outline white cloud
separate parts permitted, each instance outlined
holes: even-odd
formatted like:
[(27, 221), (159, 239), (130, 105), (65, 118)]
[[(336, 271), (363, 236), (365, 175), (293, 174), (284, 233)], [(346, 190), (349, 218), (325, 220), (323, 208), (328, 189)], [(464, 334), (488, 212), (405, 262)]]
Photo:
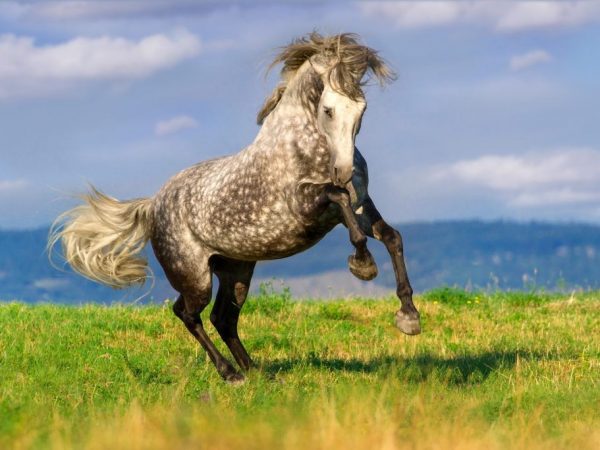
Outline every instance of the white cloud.
[(163, 136), (171, 134), (176, 133), (185, 129), (194, 128), (198, 127), (198, 122), (193, 118), (188, 116), (182, 115), (163, 121), (158, 122), (155, 127), (155, 134), (158, 136)]
[(66, 42), (52, 45), (37, 45), (32, 37), (20, 37), (10, 34), (0, 35), (0, 97), (31, 96), (48, 93), (76, 82), (95, 80), (117, 80), (141, 78), (175, 65), (181, 61), (195, 56), (200, 52), (201, 44), (196, 36), (183, 29), (170, 35), (157, 34), (135, 41), (117, 37), (106, 36), (94, 38), (78, 37)]
[(476, 189), (484, 188), (502, 194), (513, 206), (533, 206), (575, 204), (600, 202), (600, 151), (592, 149), (565, 149), (551, 152), (534, 152), (521, 155), (488, 155), (469, 160), (459, 161), (448, 166), (434, 170), (432, 174), (434, 180), (445, 183), (461, 183)]
[(5, 193), (13, 192), (25, 188), (30, 184), (26, 180), (22, 179), (18, 179), (16, 180), (0, 180), (0, 194)]
[(513, 2), (506, 12), (499, 17), (496, 25), (499, 30), (513, 31), (525, 29), (548, 27), (555, 27), (574, 26), (596, 22), (600, 19), (600, 3), (592, 1), (528, 1), (526, 2)]
[(413, 28), (461, 23), (481, 24), (489, 26), (499, 31), (508, 32), (547, 27), (559, 27), (576, 26), (600, 21), (600, 2), (586, 1), (430, 1), (409, 2), (378, 1), (361, 3), (359, 6), (365, 14), (390, 19), (400, 28)]
[(566, 182), (584, 182), (595, 181), (600, 182), (600, 151), (591, 149), (566, 149), (552, 152), (534, 152), (521, 155), (487, 155), (475, 159), (460, 161), (442, 170), (442, 173), (453, 175), (462, 180), (501, 190), (516, 190), (529, 187)]
[(510, 60), (509, 65), (512, 71), (517, 71), (536, 65), (549, 62), (553, 59), (551, 55), (547, 52), (543, 50), (534, 50), (524, 54), (518, 55), (513, 56)]

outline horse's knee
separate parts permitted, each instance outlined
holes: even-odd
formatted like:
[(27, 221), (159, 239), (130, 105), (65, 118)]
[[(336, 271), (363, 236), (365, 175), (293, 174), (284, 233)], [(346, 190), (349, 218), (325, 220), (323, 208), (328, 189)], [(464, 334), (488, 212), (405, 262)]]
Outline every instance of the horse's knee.
[(200, 314), (210, 302), (210, 297), (202, 296), (184, 296), (182, 294), (174, 304), (172, 308), (175, 315), (185, 323), (201, 323)]
[(172, 309), (175, 315), (179, 318), (183, 320), (183, 317), (185, 309), (184, 301), (182, 296), (180, 296), (174, 303), (172, 307)]
[(397, 230), (388, 225), (381, 231), (381, 239), (384, 243), (390, 247), (395, 249), (398, 253), (403, 253), (403, 240), (401, 234)]

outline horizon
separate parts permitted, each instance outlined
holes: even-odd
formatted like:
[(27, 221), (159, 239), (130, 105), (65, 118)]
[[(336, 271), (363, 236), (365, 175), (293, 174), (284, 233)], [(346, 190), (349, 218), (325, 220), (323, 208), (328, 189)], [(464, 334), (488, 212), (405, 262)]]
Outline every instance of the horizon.
[[(470, 224), (477, 223), (487, 225), (506, 224), (527, 226), (528, 225), (555, 226), (587, 226), (595, 228), (600, 228), (600, 223), (582, 221), (578, 221), (573, 219), (567, 219), (563, 221), (559, 220), (517, 219), (507, 218), (460, 218), (456, 219), (441, 219), (423, 220), (400, 222), (392, 222), (389, 224), (396, 227), (411, 226), (424, 226), (431, 225), (468, 223)], [(5, 228), (0, 225), (0, 232), (29, 232), (40, 231), (49, 229), (52, 225), (51, 223), (37, 225), (33, 227), (23, 228)], [(342, 224), (338, 224), (335, 228), (342, 226)], [(282, 259), (291, 258), (293, 255)]]
[[(415, 292), (423, 292), (443, 285), (482, 290), (513, 289), (535, 290), (597, 289), (600, 278), (600, 267), (596, 263), (600, 254), (600, 226), (591, 224), (567, 224), (466, 221), (452, 221), (424, 224), (406, 224), (399, 227), (404, 237), (406, 262)], [(388, 254), (382, 244), (371, 241), (369, 247), (380, 270), (377, 279), (367, 282), (361, 281), (352, 276), (347, 267), (347, 255), (353, 251), (345, 230), (340, 226), (313, 247), (295, 256), (258, 264), (252, 285), (255, 292), (263, 282), (270, 283), (277, 291), (289, 286), (294, 297), (301, 298), (386, 295), (396, 286)], [(45, 252), (47, 227), (35, 230), (0, 230), (0, 243), (5, 251), (0, 256), (0, 298), (30, 301), (64, 301), (68, 302), (120, 300), (130, 301), (147, 292), (148, 286), (117, 291), (101, 286), (74, 273), (57, 254), (54, 260), (59, 269), (51, 265)], [(174, 294), (152, 253), (147, 251), (155, 283), (148, 298), (158, 299), (171, 298)]]

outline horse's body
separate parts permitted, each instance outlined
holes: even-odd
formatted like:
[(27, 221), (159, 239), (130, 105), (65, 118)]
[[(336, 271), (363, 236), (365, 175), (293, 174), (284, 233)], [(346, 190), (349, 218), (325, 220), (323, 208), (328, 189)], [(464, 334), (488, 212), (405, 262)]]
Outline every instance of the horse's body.
[[(240, 310), (246, 298), (256, 261), (286, 257), (302, 251), (315, 244), (337, 224), (344, 223), (348, 228), (356, 253), (349, 257), (350, 271), (361, 279), (370, 279), (377, 275), (376, 266), (366, 246), (366, 234), (384, 242), (392, 258), (402, 306), (397, 315), (397, 326), (408, 335), (420, 332), (419, 315), (412, 302), (412, 293), (405, 269), (400, 234), (383, 221), (368, 194), (367, 163), (353, 145), (365, 105), (358, 84), (368, 68), (381, 78), (389, 75), (374, 51), (358, 44), (349, 34), (326, 38), (313, 34), (307, 39), (297, 41), (284, 50), (277, 61), (284, 62), (284, 81), (266, 103), (259, 116), (262, 127), (254, 142), (238, 154), (201, 163), (183, 171), (167, 182), (154, 198), (119, 202), (96, 191), (86, 198), (87, 203), (67, 213), (68, 220), (63, 229), (57, 232), (51, 242), (62, 238), (64, 252), (68, 262), (85, 276), (115, 287), (126, 286), (145, 279), (145, 261), (135, 256), (147, 240), (151, 241), (153, 249), (171, 284), (180, 294), (173, 310), (206, 350), (223, 378), (234, 382), (243, 378), (215, 347), (204, 330), (199, 314), (211, 300), (213, 272), (219, 278), (219, 288), (210, 318), (242, 369), (250, 369), (252, 362), (238, 337), (237, 323)], [(343, 66), (344, 56), (350, 62)]]
[[(333, 206), (328, 213), (312, 217), (302, 211), (314, 203), (314, 192), (307, 192), (314, 184), (299, 186), (299, 180), (308, 179), (326, 183), (327, 169), (324, 174), (320, 166), (328, 167), (329, 157), (324, 144), (315, 131), (310, 133), (306, 146), (302, 148), (304, 155), (297, 154), (294, 148), (294, 138), (305, 133), (304, 128), (310, 128), (310, 124), (304, 123), (297, 117), (279, 117), (275, 114), (268, 118), (255, 142), (238, 154), (201, 163), (183, 171), (165, 185), (154, 199), (154, 214), (157, 222), (152, 237), (153, 246), (159, 257), (180, 257), (180, 252), (190, 247), (188, 240), (180, 241), (178, 233), (189, 234), (195, 246), (200, 244), (208, 255), (217, 254), (236, 259), (251, 261), (286, 257), (310, 247), (340, 222)], [(298, 160), (303, 155), (309, 161), (321, 160), (320, 165), (301, 164)], [(285, 131), (273, 133), (275, 122), (277, 128)], [(174, 241), (169, 240), (171, 235), (177, 235)]]

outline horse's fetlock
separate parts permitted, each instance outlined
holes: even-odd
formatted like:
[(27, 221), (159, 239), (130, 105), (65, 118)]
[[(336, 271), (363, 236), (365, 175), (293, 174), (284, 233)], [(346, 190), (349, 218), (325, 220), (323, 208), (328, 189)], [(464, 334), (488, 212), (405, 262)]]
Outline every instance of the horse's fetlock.
[(235, 370), (235, 369), (227, 360), (223, 359), (221, 361), (217, 361), (215, 365), (218, 372), (225, 378), (230, 375), (239, 373)]
[(397, 289), (397, 296), (401, 299), (412, 299), (413, 291), (412, 287), (408, 286), (399, 286)]
[(367, 237), (364, 235), (360, 235), (362, 236), (354, 237), (350, 240), (354, 247), (362, 247), (366, 246), (367, 242)]

